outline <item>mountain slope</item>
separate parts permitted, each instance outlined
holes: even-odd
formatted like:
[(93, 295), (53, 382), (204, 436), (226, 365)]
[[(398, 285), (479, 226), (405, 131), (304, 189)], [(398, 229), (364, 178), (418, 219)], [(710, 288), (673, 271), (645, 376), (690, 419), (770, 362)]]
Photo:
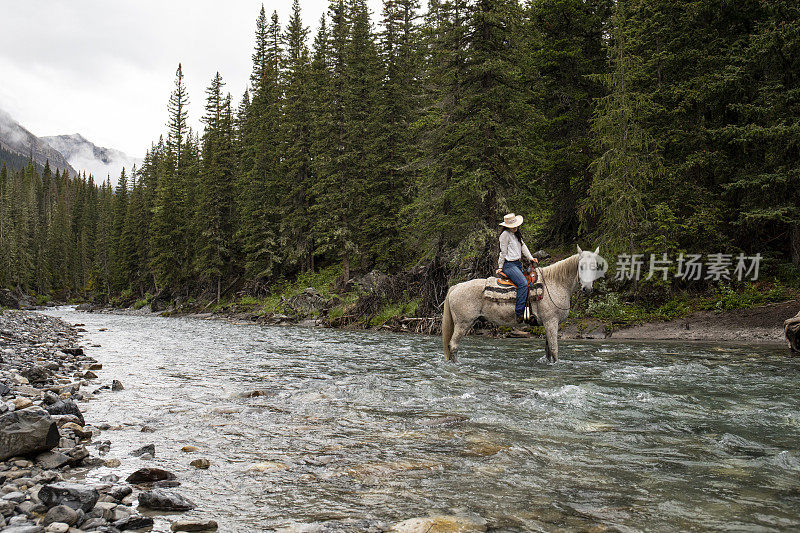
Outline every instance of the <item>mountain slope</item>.
[(99, 147), (86, 139), (78, 133), (70, 135), (47, 136), (41, 138), (61, 153), (73, 167), (93, 175), (96, 182), (104, 181), (110, 174), (112, 183), (117, 181), (121, 170), (124, 166), (129, 176), (133, 165), (141, 165), (142, 160), (128, 155), (116, 149)]
[(72, 176), (77, 175), (76, 171), (62, 154), (45, 141), (37, 137), (18, 123), (6, 112), (0, 109), (0, 150), (0, 155), (7, 165), (13, 168), (19, 168), (19, 163), (22, 159), (27, 163), (29, 156), (32, 155), (36, 166), (42, 168), (48, 160), (53, 171), (57, 169), (64, 171), (69, 171)]

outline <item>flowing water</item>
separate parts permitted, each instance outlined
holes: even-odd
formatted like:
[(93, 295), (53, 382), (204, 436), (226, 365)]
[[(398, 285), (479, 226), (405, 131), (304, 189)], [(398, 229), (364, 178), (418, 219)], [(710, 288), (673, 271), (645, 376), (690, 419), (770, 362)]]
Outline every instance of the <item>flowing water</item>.
[[(100, 381), (122, 380), (124, 391), (100, 393), (86, 405), (87, 420), (116, 425), (99, 437), (113, 442), (107, 458), (120, 457), (123, 466), (112, 471), (122, 476), (142, 466), (160, 466), (175, 472), (183, 484), (178, 490), (199, 505), (190, 515), (216, 518), (224, 532), (263, 531), (290, 525), (354, 519), (364, 526), (432, 514), (475, 513), (487, 520), (490, 531), (721, 530), (774, 531), (800, 529), (800, 359), (790, 357), (784, 347), (738, 346), (721, 344), (561, 341), (559, 364), (544, 364), (542, 340), (468, 338), (463, 342), (458, 364), (443, 363), (440, 339), (426, 336), (232, 324), (221, 321), (79, 313), (67, 307), (47, 312), (85, 326), (87, 352), (103, 364)], [(156, 458), (150, 462), (130, 457), (130, 450), (155, 442)], [(187, 464), (199, 456), (211, 460), (210, 470), (197, 470)], [(199, 453), (182, 453), (184, 445), (198, 446)], [(111, 470), (101, 467), (89, 475), (98, 478)], [(156, 531), (167, 531), (168, 521), (158, 520)]]

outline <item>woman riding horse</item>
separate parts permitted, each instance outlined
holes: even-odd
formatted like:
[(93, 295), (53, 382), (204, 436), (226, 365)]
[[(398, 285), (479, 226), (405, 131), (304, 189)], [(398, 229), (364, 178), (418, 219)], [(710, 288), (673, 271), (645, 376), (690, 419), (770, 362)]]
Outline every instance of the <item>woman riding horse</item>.
[(523, 272), (521, 260), (523, 254), (528, 261), (533, 261), (533, 257), (527, 246), (522, 239), (520, 228), (523, 222), (523, 216), (511, 213), (504, 215), (504, 220), (499, 225), (505, 228), (499, 237), (500, 251), (496, 275), (500, 277), (501, 271), (517, 286), (517, 295), (515, 309), (516, 321), (520, 323), (524, 322), (524, 312), (527, 302), (529, 289), (527, 280)]

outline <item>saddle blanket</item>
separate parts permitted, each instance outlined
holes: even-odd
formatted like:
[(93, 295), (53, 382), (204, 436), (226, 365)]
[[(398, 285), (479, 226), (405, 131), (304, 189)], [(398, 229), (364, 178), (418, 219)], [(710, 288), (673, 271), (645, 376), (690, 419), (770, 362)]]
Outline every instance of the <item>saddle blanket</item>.
[[(516, 286), (511, 283), (510, 280), (496, 277), (487, 277), (483, 292), (483, 297), (492, 301), (501, 303), (506, 302), (513, 303), (516, 299)], [(529, 283), (529, 299), (535, 301), (542, 300), (544, 289), (541, 282), (542, 278), (541, 268), (536, 267), (536, 276), (532, 279), (526, 273)]]

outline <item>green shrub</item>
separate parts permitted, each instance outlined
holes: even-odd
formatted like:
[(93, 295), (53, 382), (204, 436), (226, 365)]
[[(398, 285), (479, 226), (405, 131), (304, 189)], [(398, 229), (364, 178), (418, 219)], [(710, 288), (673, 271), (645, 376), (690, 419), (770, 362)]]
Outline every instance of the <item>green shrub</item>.
[(137, 310), (142, 308), (150, 304), (155, 296), (148, 292), (147, 292), (143, 298), (138, 300), (133, 304), (133, 308)]
[(674, 299), (665, 303), (656, 310), (654, 314), (660, 318), (665, 320), (669, 320), (681, 317), (691, 312), (691, 307), (685, 300)]

